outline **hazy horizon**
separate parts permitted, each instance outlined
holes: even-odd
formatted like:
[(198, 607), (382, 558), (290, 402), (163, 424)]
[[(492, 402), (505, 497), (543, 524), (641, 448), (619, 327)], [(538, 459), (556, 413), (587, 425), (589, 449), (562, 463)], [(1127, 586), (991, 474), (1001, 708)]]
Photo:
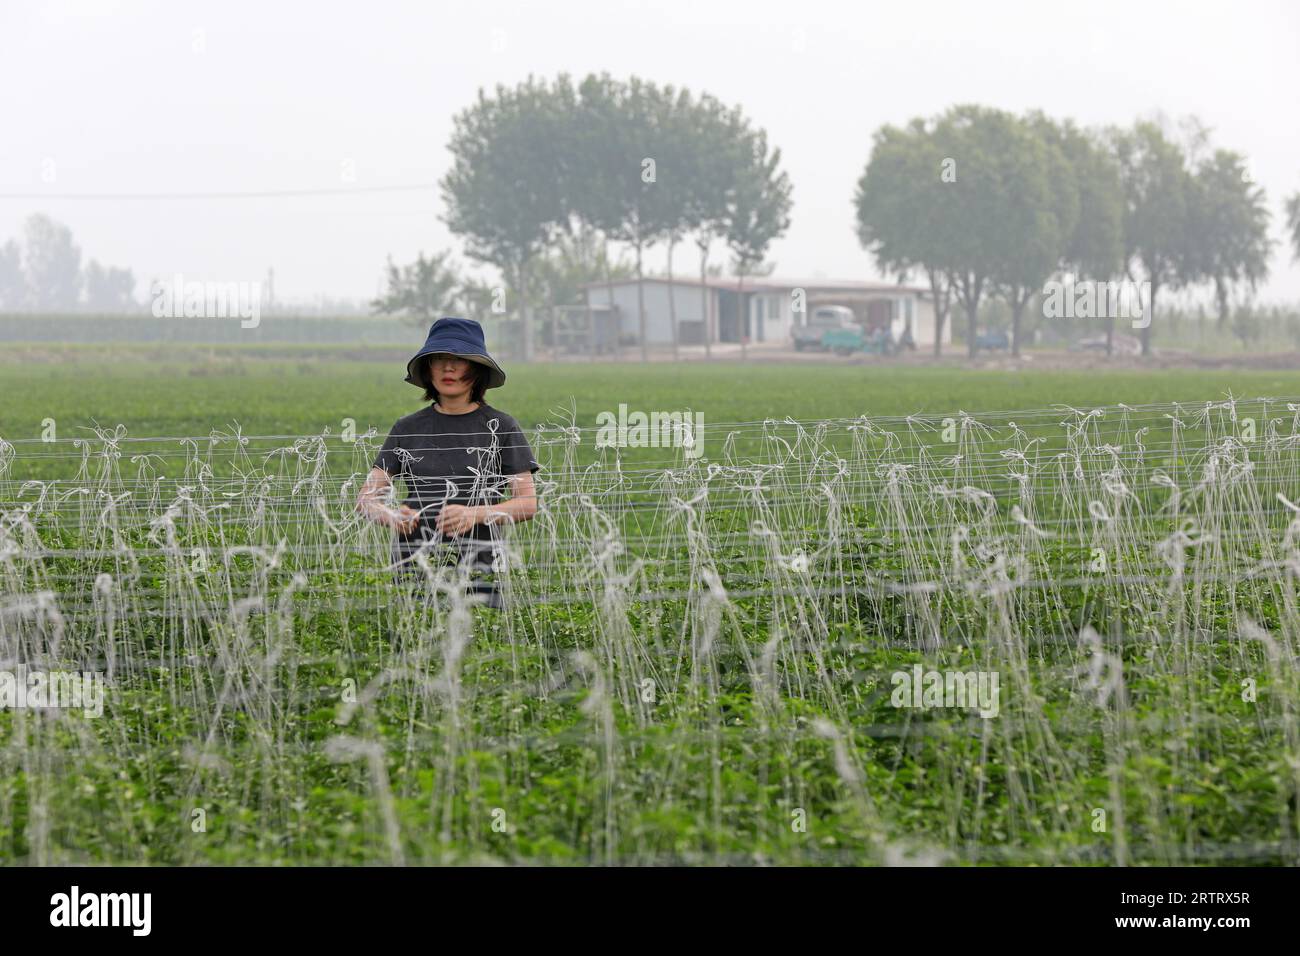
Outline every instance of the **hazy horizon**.
[[(216, 193), (377, 188), (436, 183), (448, 168), (452, 117), (486, 89), (526, 78), (607, 71), (714, 94), (766, 130), (794, 184), (792, 226), (768, 255), (780, 276), (881, 279), (855, 235), (852, 196), (877, 128), (970, 101), (1019, 113), (1032, 108), (1088, 126), (1125, 125), (1159, 111), (1174, 121), (1193, 113), (1212, 131), (1214, 145), (1242, 152), (1267, 195), (1275, 246), (1260, 301), (1300, 300), (1300, 269), (1284, 239), (1283, 199), (1300, 190), (1300, 130), (1283, 94), (1300, 88), (1300, 10), (1283, 3), (1247, 3), (1200, 13), (1188, 5), (1092, 3), (1078, 13), (1030, 4), (849, 6), (841, 4), (573, 2), (542, 6), (524, 3), (259, 6), (245, 3), (11, 3), (0, 9), (0, 96), (19, 133), (0, 157), (0, 193), (22, 196), (0, 199), (0, 242), (19, 237), (26, 217), (41, 211), (70, 227), (84, 259), (133, 269), (140, 299), (152, 277), (257, 281), (274, 267), (277, 298), (374, 297), (389, 254), (399, 263), (445, 248), (470, 265), (442, 221), (439, 190), (231, 199), (54, 199), (57, 194)], [(685, 276), (699, 270), (695, 254), (680, 249), (674, 267)], [(662, 248), (646, 264), (662, 268)]]

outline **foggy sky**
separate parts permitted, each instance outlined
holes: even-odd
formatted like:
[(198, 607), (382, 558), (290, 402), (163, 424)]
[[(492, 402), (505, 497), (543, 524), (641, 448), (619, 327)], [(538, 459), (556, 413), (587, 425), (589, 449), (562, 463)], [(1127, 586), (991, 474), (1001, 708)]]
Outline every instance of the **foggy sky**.
[[(1300, 8), (1293, 2), (1119, 3), (715, 2), (711, 0), (415, 3), (127, 2), (73, 3), (0, 1), (0, 101), (6, 129), (0, 154), (0, 191), (33, 197), (0, 200), (0, 242), (17, 235), (26, 216), (41, 210), (71, 227), (84, 257), (134, 269), (141, 299), (151, 277), (259, 281), (273, 265), (278, 298), (372, 297), (389, 253), (398, 261), (460, 244), (439, 220), (439, 192), (228, 200), (108, 201), (39, 199), (47, 194), (264, 191), (438, 182), (447, 168), (452, 115), (472, 102), (478, 88), (604, 70), (711, 93), (740, 106), (781, 150), (794, 190), (791, 230), (770, 252), (780, 276), (878, 278), (855, 236), (852, 197), (876, 128), (969, 101), (1019, 112), (1033, 107), (1086, 124), (1126, 124), (1159, 110), (1173, 119), (1193, 112), (1213, 130), (1215, 144), (1243, 152), (1268, 197), (1276, 246), (1262, 300), (1300, 299), (1300, 271), (1284, 241), (1282, 199), (1300, 189)], [(694, 256), (678, 251), (677, 271), (699, 271)]]

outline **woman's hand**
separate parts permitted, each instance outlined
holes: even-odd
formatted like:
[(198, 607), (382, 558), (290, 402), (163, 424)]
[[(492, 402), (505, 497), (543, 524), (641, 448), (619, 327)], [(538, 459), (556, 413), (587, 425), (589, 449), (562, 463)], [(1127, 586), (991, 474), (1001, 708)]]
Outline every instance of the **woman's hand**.
[(396, 508), (389, 506), (386, 500), (391, 489), (391, 477), (380, 468), (373, 468), (357, 497), (356, 509), (370, 520), (408, 535), (414, 531), (418, 525), (420, 516), (418, 511), (404, 504)]
[(403, 534), (410, 535), (418, 525), (420, 512), (404, 504), (398, 508), (390, 511), (386, 519), (386, 523)]
[(443, 507), (436, 518), (436, 528), (444, 534), (451, 536), (458, 536), (467, 532), (483, 520), (483, 510), (479, 507), (473, 507), (451, 504)]

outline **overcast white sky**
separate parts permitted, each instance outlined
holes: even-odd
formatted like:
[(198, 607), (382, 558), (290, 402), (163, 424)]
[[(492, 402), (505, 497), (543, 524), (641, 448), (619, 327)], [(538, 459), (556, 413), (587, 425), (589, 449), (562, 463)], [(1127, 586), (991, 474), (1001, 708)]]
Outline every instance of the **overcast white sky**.
[(16, 235), (30, 213), (43, 210), (71, 227), (85, 257), (135, 269), (142, 297), (149, 278), (182, 272), (190, 279), (257, 280), (273, 265), (279, 298), (371, 297), (389, 252), (399, 261), (459, 244), (441, 223), (438, 191), (329, 197), (186, 201), (64, 200), (39, 198), (57, 193), (220, 192), (340, 187), (345, 162), (352, 163), (357, 187), (436, 182), (446, 170), (451, 118), (483, 88), (566, 71), (576, 78), (600, 69), (706, 91), (742, 107), (781, 149), (794, 186), (793, 227), (771, 252), (782, 276), (876, 278), (869, 259), (855, 239), (851, 198), (876, 128), (971, 101), (1019, 112), (1033, 107), (1086, 124), (1126, 123), (1159, 110), (1173, 118), (1195, 112), (1213, 131), (1216, 143), (1244, 152), (1268, 197), (1278, 244), (1264, 298), (1300, 300), (1300, 270), (1283, 244), (1283, 199), (1300, 187), (1300, 3), (1290, 2), (868, 2), (661, 0), (555, 0), (551, 2), (80, 2), (0, 0), (0, 105), (6, 127), (0, 152), (0, 191), (32, 197), (0, 200), (0, 241)]

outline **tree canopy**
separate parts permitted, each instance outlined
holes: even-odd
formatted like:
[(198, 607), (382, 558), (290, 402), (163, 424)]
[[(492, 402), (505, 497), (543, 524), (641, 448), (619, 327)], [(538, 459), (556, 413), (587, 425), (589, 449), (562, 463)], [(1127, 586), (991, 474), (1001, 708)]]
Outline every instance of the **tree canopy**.
[[(694, 232), (705, 256), (712, 238), (723, 238), (742, 271), (761, 262), (772, 241), (789, 228), (790, 179), (780, 168), (780, 150), (769, 149), (765, 133), (751, 128), (738, 109), (728, 109), (713, 98), (631, 77), (625, 81), (602, 74), (588, 76), (575, 86), (565, 74), (551, 83), (531, 77), (513, 89), (499, 86), (491, 97), (481, 90), (475, 103), (456, 117), (451, 143), (452, 167), (442, 181), (446, 223), (464, 241), (469, 257), (496, 266), (513, 285), (521, 312), (525, 358), (532, 354), (529, 276), (547, 247), (561, 237), (592, 229), (634, 248), (638, 280), (642, 275), (645, 249), (663, 242), (674, 244)], [(646, 344), (644, 309), (638, 308), (642, 347)]]
[[(1170, 136), (1158, 122), (1143, 121), (1126, 130), (1086, 131), (1036, 112), (1022, 117), (980, 106), (961, 105), (934, 117), (879, 129), (855, 195), (857, 236), (882, 271), (903, 277), (919, 269), (928, 278), (936, 305), (936, 353), (950, 295), (967, 313), (967, 346), (974, 355), (980, 302), (991, 292), (1000, 295), (1010, 307), (1013, 351), (1019, 351), (1026, 308), (1055, 276), (1104, 283), (1118, 276), (1150, 284), (1141, 344), (1150, 351), (1150, 322), (1161, 291), (1201, 283), (1213, 285), (1221, 318), (1227, 318), (1231, 289), (1242, 284), (1251, 289), (1267, 275), (1269, 218), (1263, 190), (1251, 183), (1243, 157), (1222, 148), (1202, 159), (1193, 159), (1209, 137), (1201, 128), (1188, 144)], [(1300, 197), (1292, 211), (1292, 228), (1300, 242)]]

